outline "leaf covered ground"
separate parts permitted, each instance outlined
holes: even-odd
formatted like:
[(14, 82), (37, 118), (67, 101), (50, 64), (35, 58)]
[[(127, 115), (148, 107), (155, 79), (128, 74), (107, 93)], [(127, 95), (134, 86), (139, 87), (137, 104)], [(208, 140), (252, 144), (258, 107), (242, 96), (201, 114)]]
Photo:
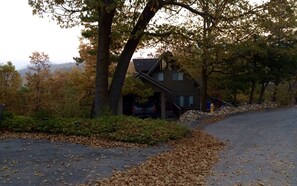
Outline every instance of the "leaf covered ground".
[(224, 144), (211, 136), (199, 130), (192, 130), (192, 136), (177, 142), (171, 143), (174, 147), (173, 150), (154, 156), (143, 163), (137, 166), (121, 172), (114, 172), (112, 177), (90, 183), (89, 185), (161, 185), (206, 185), (206, 178), (211, 172), (212, 166), (218, 161), (219, 153), (224, 147)]
[(122, 147), (126, 148), (143, 147), (148, 147), (145, 144), (129, 143), (122, 142), (99, 138), (93, 137), (75, 136), (73, 135), (67, 136), (60, 134), (56, 134), (36, 133), (24, 133), (26, 132), (18, 133), (6, 131), (2, 131), (1, 133), (0, 131), (0, 140), (3, 139), (36, 139), (36, 140), (40, 139), (49, 140), (53, 142), (66, 142), (70, 143), (81, 144), (94, 147), (102, 147), (107, 148)]
[[(169, 142), (173, 149), (152, 157), (146, 161), (136, 166), (129, 168), (124, 171), (115, 171), (111, 177), (100, 180), (90, 180), (89, 185), (167, 185), (206, 185), (206, 176), (210, 175), (213, 165), (218, 161), (219, 153), (224, 147), (224, 144), (213, 137), (199, 130), (192, 130), (191, 135), (181, 140)], [(53, 141), (59, 141), (82, 144), (90, 146), (113, 148), (114, 147), (123, 147), (132, 148), (141, 146), (142, 148), (146, 145), (142, 145), (104, 140), (88, 137), (67, 136), (59, 135), (51, 135), (39, 133), (21, 133), (1, 132), (0, 139), (17, 138), (22, 138), (45, 139)]]

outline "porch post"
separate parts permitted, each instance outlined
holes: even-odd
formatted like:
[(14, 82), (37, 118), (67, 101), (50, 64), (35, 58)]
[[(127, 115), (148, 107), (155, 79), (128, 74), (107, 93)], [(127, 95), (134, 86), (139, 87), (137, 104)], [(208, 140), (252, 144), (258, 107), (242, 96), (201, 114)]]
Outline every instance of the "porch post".
[(165, 103), (165, 93), (163, 92), (161, 92), (161, 119), (166, 119), (166, 109), (165, 106), (166, 108)]

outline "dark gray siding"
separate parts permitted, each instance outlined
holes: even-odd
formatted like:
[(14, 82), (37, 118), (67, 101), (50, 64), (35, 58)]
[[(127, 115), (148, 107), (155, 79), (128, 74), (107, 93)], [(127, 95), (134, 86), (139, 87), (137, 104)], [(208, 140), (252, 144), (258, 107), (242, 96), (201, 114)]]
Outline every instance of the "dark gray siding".
[(175, 93), (171, 96), (171, 100), (175, 102), (177, 96), (193, 96), (193, 105), (190, 107), (184, 109), (199, 109), (200, 107), (200, 88), (196, 86), (195, 87), (195, 82), (192, 78), (188, 77), (184, 72), (183, 75), (183, 80), (173, 80), (173, 74), (181, 71), (176, 70), (166, 70), (160, 71), (162, 70), (156, 70), (152, 75), (153, 78), (154, 76), (154, 74), (157, 73), (164, 73), (164, 80), (162, 81), (158, 81), (161, 83), (165, 86), (172, 90)]

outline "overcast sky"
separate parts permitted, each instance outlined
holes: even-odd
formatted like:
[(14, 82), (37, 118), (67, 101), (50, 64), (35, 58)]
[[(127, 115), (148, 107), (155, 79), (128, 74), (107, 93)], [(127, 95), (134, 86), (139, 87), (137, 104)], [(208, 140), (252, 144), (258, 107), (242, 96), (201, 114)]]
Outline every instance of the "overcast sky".
[[(18, 69), (26, 67), (29, 63), (29, 57), (34, 51), (43, 52), (49, 55), (51, 62), (56, 63), (72, 62), (74, 57), (79, 56), (78, 51), (80, 32), (80, 28), (62, 29), (53, 21), (50, 22), (48, 18), (41, 18), (32, 15), (32, 10), (27, 0), (0, 0), (0, 63), (5, 63), (10, 60)], [(250, 0), (256, 2), (261, 0)]]
[(74, 57), (79, 56), (78, 51), (80, 32), (80, 28), (66, 29), (62, 29), (53, 21), (50, 22), (48, 18), (41, 18), (32, 15), (32, 10), (27, 0), (0, 0), (0, 63), (5, 63), (10, 60), (15, 65), (17, 69), (23, 68), (29, 64), (29, 57), (33, 51), (44, 52), (49, 55), (50, 61), (55, 63), (72, 62)]

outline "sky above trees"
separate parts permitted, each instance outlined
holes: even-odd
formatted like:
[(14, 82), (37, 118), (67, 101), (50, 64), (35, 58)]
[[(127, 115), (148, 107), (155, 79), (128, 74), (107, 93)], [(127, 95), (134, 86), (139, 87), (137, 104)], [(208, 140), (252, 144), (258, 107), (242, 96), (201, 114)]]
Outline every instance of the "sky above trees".
[(78, 51), (80, 32), (80, 28), (62, 29), (57, 25), (57, 23), (47, 18), (41, 18), (32, 15), (32, 9), (28, 4), (28, 0), (11, 0), (7, 1), (0, 1), (0, 21), (1, 25), (0, 38), (0, 64), (10, 61), (15, 65), (18, 70), (28, 65), (30, 61), (29, 56), (35, 51), (48, 53), (51, 62), (56, 63), (72, 62), (74, 57), (79, 56)]
[[(34, 51), (43, 52), (49, 55), (51, 62), (56, 63), (72, 62), (74, 57), (79, 56), (78, 51), (80, 32), (80, 28), (78, 27), (67, 29), (61, 29), (56, 22), (52, 21), (48, 18), (41, 18), (32, 15), (32, 9), (28, 4), (27, 0), (11, 0), (7, 1), (0, 1), (0, 21), (1, 25), (0, 44), (0, 63), (5, 63), (10, 60), (16, 67), (17, 70), (27, 66), (29, 63), (29, 57)], [(145, 57), (150, 52), (144, 51), (141, 53), (137, 54), (137, 56)], [(250, 0), (253, 2), (262, 2), (259, 0)]]

